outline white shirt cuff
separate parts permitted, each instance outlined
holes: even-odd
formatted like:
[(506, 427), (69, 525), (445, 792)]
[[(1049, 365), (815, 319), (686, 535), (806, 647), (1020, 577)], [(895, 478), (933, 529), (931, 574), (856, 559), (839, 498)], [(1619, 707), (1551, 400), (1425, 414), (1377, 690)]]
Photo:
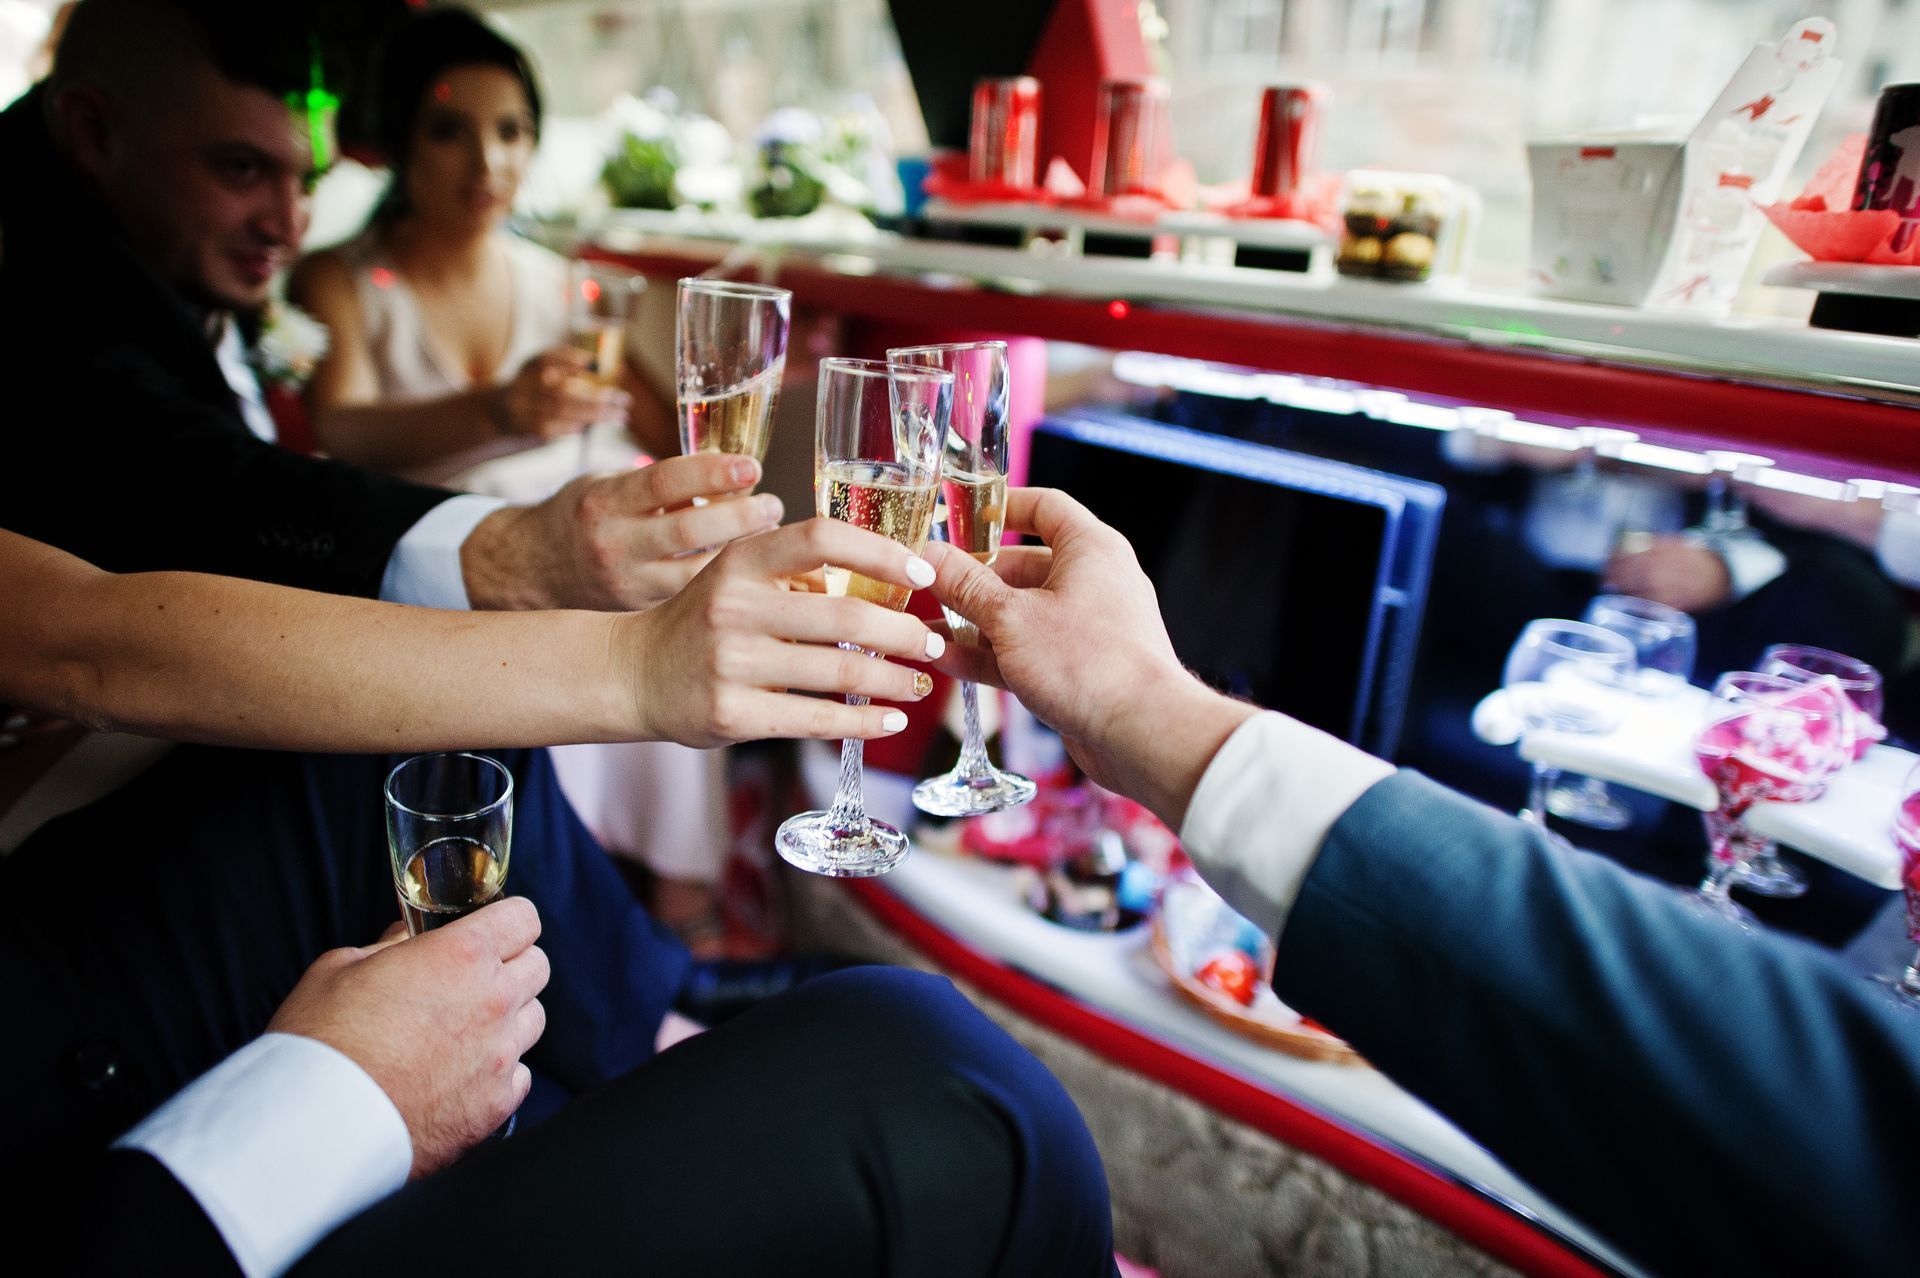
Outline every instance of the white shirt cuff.
[(1920, 512), (1901, 510), (1884, 510), (1876, 546), (1876, 555), (1882, 568), (1900, 584), (1910, 588), (1920, 587)]
[(188, 1086), (115, 1143), (156, 1157), (201, 1206), (248, 1278), (280, 1275), (335, 1227), (404, 1184), (412, 1163), (411, 1140), (399, 1111), (378, 1084), (347, 1056), (311, 1038), (272, 1032), (247, 1045)]
[(1237, 911), (1277, 939), (1315, 857), (1334, 824), (1372, 786), (1394, 773), (1394, 767), (1326, 733), (1270, 711), (1243, 722), (1216, 754), (1194, 792), (1181, 833), (1181, 841), (1202, 877)]
[(390, 602), (445, 609), (467, 610), (470, 606), (460, 559), (460, 549), (479, 522), (508, 503), (498, 499), (471, 494), (456, 495), (434, 507), (403, 535), (392, 552), (382, 582), (380, 598)]
[(1734, 600), (1745, 599), (1781, 575), (1786, 569), (1786, 556), (1777, 548), (1757, 537), (1744, 536), (1714, 537), (1712, 545), (1727, 567)]

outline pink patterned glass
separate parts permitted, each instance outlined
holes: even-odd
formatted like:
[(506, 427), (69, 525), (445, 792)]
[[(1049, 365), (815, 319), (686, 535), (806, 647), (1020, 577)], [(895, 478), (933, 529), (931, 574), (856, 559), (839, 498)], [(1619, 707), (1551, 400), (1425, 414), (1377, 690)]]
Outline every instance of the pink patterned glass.
[(1719, 807), (1703, 815), (1710, 846), (1707, 874), (1694, 898), (1701, 909), (1751, 925), (1751, 916), (1728, 895), (1739, 871), (1760, 849), (1761, 842), (1749, 830), (1744, 819), (1757, 802), (1808, 802), (1823, 793), (1829, 780), (1852, 756), (1851, 707), (1837, 681), (1829, 678), (1805, 684), (1755, 672), (1735, 672), (1721, 676), (1713, 691), (1723, 703), (1695, 743), (1696, 760), (1717, 791)]
[(1853, 757), (1857, 760), (1887, 735), (1882, 723), (1884, 712), (1883, 678), (1878, 670), (1866, 662), (1829, 650), (1808, 645), (1776, 644), (1763, 651), (1760, 672), (1800, 682), (1826, 677), (1836, 678), (1855, 711)]
[[(1902, 786), (1900, 803), (1895, 812), (1892, 834), (1902, 856), (1902, 881), (1905, 897), (1908, 939), (1920, 948), (1920, 764), (1908, 773)], [(1920, 1008), (1920, 950), (1898, 976), (1891, 979), (1891, 984), (1906, 1003)]]

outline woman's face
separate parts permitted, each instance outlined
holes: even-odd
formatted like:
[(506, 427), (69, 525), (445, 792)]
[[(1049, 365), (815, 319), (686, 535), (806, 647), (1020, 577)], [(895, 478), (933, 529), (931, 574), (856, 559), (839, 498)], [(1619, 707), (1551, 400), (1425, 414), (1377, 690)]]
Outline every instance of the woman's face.
[(503, 68), (486, 65), (452, 67), (429, 88), (415, 122), (404, 179), (410, 211), (421, 220), (446, 230), (485, 231), (499, 224), (509, 212), (535, 145), (535, 125), (530, 105), (518, 78)]

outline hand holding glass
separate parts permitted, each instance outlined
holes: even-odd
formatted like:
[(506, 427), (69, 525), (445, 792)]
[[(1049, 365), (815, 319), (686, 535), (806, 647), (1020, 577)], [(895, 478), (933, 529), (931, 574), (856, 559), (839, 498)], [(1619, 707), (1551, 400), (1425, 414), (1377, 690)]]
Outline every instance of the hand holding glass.
[[(938, 486), (942, 447), (949, 425), (954, 375), (939, 369), (835, 358), (821, 361), (817, 413), (815, 480), (817, 513), (881, 534), (920, 554), (929, 533)], [(865, 877), (885, 873), (905, 858), (909, 845), (903, 833), (866, 815), (862, 791), (862, 742), (843, 740), (839, 784), (830, 810), (801, 813), (783, 822), (776, 835), (776, 848), (786, 861), (808, 871), (836, 877)], [(825, 576), (829, 593), (866, 600), (896, 611), (905, 608), (911, 590), (828, 565)], [(848, 696), (848, 704), (865, 705), (866, 697)]]
[[(887, 352), (890, 363), (945, 369), (954, 377), (952, 410), (942, 458), (941, 485), (946, 511), (942, 538), (988, 566), (998, 557), (1005, 521), (1009, 378), (1006, 343), (990, 341), (894, 349)], [(1037, 789), (1028, 778), (996, 768), (987, 756), (980, 722), (977, 687), (969, 682), (961, 683), (964, 727), (960, 758), (951, 772), (919, 782), (912, 795), (917, 808), (936, 816), (961, 817), (1004, 810), (1030, 801)], [(977, 638), (973, 625), (951, 610), (942, 610), (957, 639), (973, 643)]]

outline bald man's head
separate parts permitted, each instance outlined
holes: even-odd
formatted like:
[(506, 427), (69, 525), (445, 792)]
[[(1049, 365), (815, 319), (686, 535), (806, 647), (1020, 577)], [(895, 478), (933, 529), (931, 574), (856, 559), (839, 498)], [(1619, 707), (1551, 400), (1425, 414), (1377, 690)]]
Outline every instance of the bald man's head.
[(61, 42), (47, 86), (46, 106), (57, 147), (100, 194), (138, 253), (171, 284), (203, 306), (230, 310), (264, 302), (273, 276), (294, 252), (306, 224), (306, 193), (315, 168), (314, 146), (332, 126), (314, 110), (330, 93), (321, 27), (308, 4), (286, 0), (81, 0)]

